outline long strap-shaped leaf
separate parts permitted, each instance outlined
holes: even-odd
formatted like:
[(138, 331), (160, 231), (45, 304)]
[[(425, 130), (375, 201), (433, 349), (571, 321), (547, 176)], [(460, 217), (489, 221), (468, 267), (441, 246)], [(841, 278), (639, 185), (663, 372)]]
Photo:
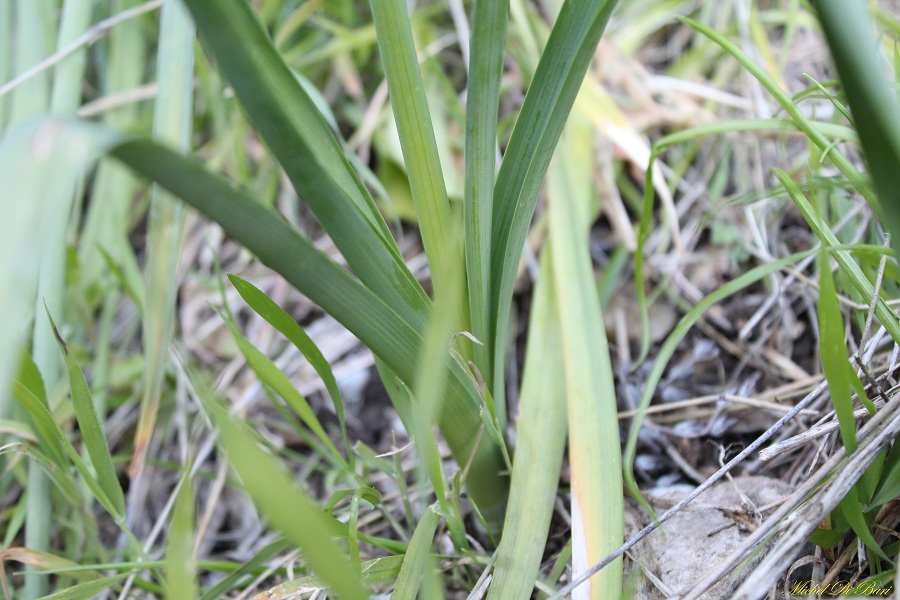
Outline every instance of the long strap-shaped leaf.
[[(224, 230), (347, 327), (409, 385), (413, 380), (422, 340), (420, 333), (374, 292), (322, 252), (278, 215), (203, 168), (198, 162), (152, 142), (138, 139), (126, 140), (107, 129), (78, 120), (51, 118), (26, 122), (10, 130), (0, 142), (0, 156), (5, 156), (21, 180), (38, 181), (46, 174), (48, 164), (64, 165), (53, 172), (64, 181), (72, 179), (106, 151), (223, 225)], [(450, 372), (441, 422), (449, 445), (460, 464), (472, 463), (467, 481), (469, 490), (482, 509), (499, 517), (504, 505), (508, 481), (497, 475), (506, 468), (501, 453), (489, 436), (480, 436), (480, 400), (476, 391), (459, 366), (448, 357)], [(36, 205), (50, 194), (66, 193), (67, 186), (20, 186), (17, 198), (24, 205)], [(15, 328), (9, 319), (0, 319), (0, 325), (9, 326), (5, 331), (14, 339)], [(12, 286), (19, 271), (4, 261), (0, 261), (0, 267), (10, 267)], [(13, 247), (9, 255), (23, 262), (27, 256)], [(8, 372), (10, 359), (0, 353), (0, 365)], [(18, 311), (19, 321), (26, 318)], [(472, 453), (479, 436), (480, 443)]]
[[(473, 11), (473, 26), (466, 109), (465, 198), (464, 203), (466, 272), (468, 277), (469, 307), (472, 332), (480, 341), (488, 342), (491, 335), (491, 243), (494, 183), (496, 176), (497, 119), (509, 7), (509, 0), (476, 0)], [(487, 346), (475, 346), (475, 362), (485, 378), (487, 387), (492, 388), (491, 357)], [(505, 407), (505, 402), (497, 402), (498, 407)]]
[(492, 314), (494, 318), (494, 398), (503, 398), (503, 361), (511, 299), (517, 266), (525, 238), (535, 207), (538, 194), (554, 150), (596, 47), (617, 0), (568, 0), (563, 6), (554, 26), (517, 121), (494, 188), (494, 205), (492, 225)]
[(451, 227), (451, 212), (423, 82), (417, 59), (406, 0), (371, 0), (370, 6), (377, 33), (379, 50), (385, 73), (405, 164), (422, 240), (429, 262), (436, 297), (450, 293), (445, 284), (446, 273), (453, 258), (444, 255), (452, 247), (448, 238)]
[(186, 0), (206, 49), (215, 58), (218, 68), (232, 86), (245, 111), (300, 194), (306, 201), (360, 279), (401, 316), (403, 320), (417, 328), (422, 325), (430, 305), (427, 296), (404, 263), (399, 251), (371, 197), (352, 168), (335, 136), (295, 76), (281, 58), (249, 4), (244, 0)]
[(566, 387), (558, 301), (555, 290), (550, 254), (546, 252), (541, 258), (539, 279), (535, 287), (533, 306), (529, 321), (525, 368), (520, 399), (520, 415), (517, 421), (517, 443), (512, 470), (510, 495), (503, 535), (498, 551), (495, 572), (488, 595), (488, 600), (516, 600), (530, 598), (538, 575), (554, 509), (566, 438)]
[[(620, 439), (616, 411), (616, 393), (599, 297), (594, 281), (589, 250), (591, 165), (593, 161), (593, 128), (573, 118), (560, 145), (559, 155), (550, 170), (548, 190), (549, 204), (549, 248), (552, 258), (552, 272), (558, 304), (565, 373), (568, 416), (569, 459), (571, 470), (572, 568), (575, 578), (623, 543), (623, 511)], [(571, 595), (576, 600), (615, 598), (621, 595), (622, 562), (618, 560)]]
[[(345, 326), (375, 353), (408, 385), (412, 384), (422, 342), (421, 332), (406, 321), (385, 301), (316, 247), (282, 218), (193, 161), (157, 144), (142, 140), (129, 140), (113, 149), (112, 155), (186, 201), (218, 223), (224, 230)], [(462, 464), (468, 463), (474, 450), (468, 481), (470, 491), (484, 512), (499, 518), (505, 501), (507, 481), (497, 476), (505, 467), (499, 448), (485, 436), (476, 447), (481, 421), (479, 416), (480, 402), (477, 393), (458, 365), (448, 357), (446, 361), (450, 370), (446, 399), (441, 416), (442, 430), (457, 460)]]
[(874, 187), (884, 212), (885, 222), (894, 237), (892, 245), (896, 248), (900, 235), (900, 196), (896, 183), (897, 170), (900, 165), (900, 108), (884, 76), (877, 50), (878, 39), (868, 10), (863, 6), (832, 0), (818, 0), (813, 3), (827, 39), (850, 106)]

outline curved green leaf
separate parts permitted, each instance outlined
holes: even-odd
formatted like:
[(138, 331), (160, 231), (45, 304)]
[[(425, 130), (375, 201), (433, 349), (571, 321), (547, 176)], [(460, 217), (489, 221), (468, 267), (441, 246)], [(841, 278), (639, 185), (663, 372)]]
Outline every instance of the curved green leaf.
[(124, 495), (113, 464), (108, 445), (102, 426), (96, 413), (89, 387), (83, 373), (59, 333), (49, 313), (47, 315), (63, 356), (68, 373), (71, 396), (76, 417), (84, 444), (96, 472), (99, 484), (112, 504), (113, 514), (118, 517), (124, 516), (125, 510)]
[[(497, 141), (497, 120), (509, 8), (509, 0), (476, 0), (473, 8), (470, 61), (466, 101), (465, 197), (464, 201), (465, 251), (471, 331), (485, 345), (476, 345), (474, 350), (475, 362), (485, 380), (486, 386), (492, 390), (492, 360), (487, 343), (491, 338), (491, 269), (493, 198), (496, 175)], [(500, 422), (505, 423), (505, 411), (501, 410)], [(502, 401), (500, 407), (506, 407)]]
[(406, 322), (416, 328), (422, 325), (430, 306), (427, 296), (405, 265), (398, 249), (372, 199), (347, 159), (341, 146), (322, 115), (277, 51), (249, 3), (243, 0), (184, 0), (193, 15), (204, 46), (216, 61), (218, 68), (232, 86), (245, 111), (285, 171), (302, 198), (306, 201), (356, 274), (369, 287)]
[(816, 0), (812, 3), (816, 9), (847, 97), (872, 181), (884, 211), (885, 223), (893, 235), (895, 249), (900, 238), (900, 193), (896, 184), (896, 177), (900, 163), (900, 132), (896, 126), (900, 121), (900, 106), (884, 73), (877, 45), (880, 40), (866, 6), (861, 6), (839, 0)]
[(506, 339), (512, 294), (518, 265), (527, 231), (530, 225), (540, 189), (554, 150), (596, 48), (617, 0), (572, 0), (565, 2), (556, 21), (519, 115), (495, 184), (492, 224), (491, 269), (491, 314), (493, 318), (493, 362), (494, 398), (504, 399), (503, 382)]
[(287, 338), (311, 364), (321, 379), (330, 397), (341, 427), (345, 447), (349, 448), (342, 397), (330, 365), (316, 345), (299, 324), (264, 293), (249, 282), (233, 274), (227, 276), (246, 303), (258, 314)]
[(219, 442), (226, 451), (231, 464), (244, 483), (246, 490), (271, 524), (281, 530), (291, 541), (304, 550), (305, 558), (318, 575), (343, 599), (364, 600), (368, 597), (359, 578), (355, 577), (347, 555), (331, 537), (329, 520), (294, 483), (292, 479), (275, 458), (261, 449), (244, 429), (241, 423), (228, 413), (205, 383), (193, 378), (194, 388), (213, 422), (219, 431)]

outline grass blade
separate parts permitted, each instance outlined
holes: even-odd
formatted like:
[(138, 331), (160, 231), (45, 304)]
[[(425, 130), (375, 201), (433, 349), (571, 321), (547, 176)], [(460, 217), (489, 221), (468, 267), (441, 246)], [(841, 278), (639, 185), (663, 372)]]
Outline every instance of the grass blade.
[(791, 265), (813, 254), (817, 250), (811, 250), (791, 255), (756, 267), (723, 285), (704, 298), (687, 313), (682, 318), (663, 343), (647, 377), (636, 415), (632, 421), (623, 458), (625, 483), (630, 494), (640, 502), (652, 515), (652, 509), (644, 499), (638, 487), (634, 476), (633, 465), (637, 447), (638, 436), (648, 408), (663, 374), (680, 343), (699, 318), (714, 304), (766, 277), (772, 273)]
[[(60, 197), (52, 204), (46, 206), (49, 216), (45, 252), (41, 262), (35, 314), (41, 314), (41, 305), (47, 306), (55, 314), (62, 314), (65, 301), (66, 227), (76, 194), (74, 189), (69, 197)], [(26, 529), (26, 545), (33, 550), (46, 550), (50, 548), (53, 508), (50, 481), (36, 464), (30, 464), (28, 478), (28, 509)], [(86, 56), (83, 50), (54, 69), (48, 108), (53, 113), (74, 112), (81, 99), (81, 86)], [(35, 362), (43, 373), (50, 388), (55, 388), (61, 377), (62, 369), (53, 335), (46, 320), (36, 318), (33, 331), (32, 348)], [(90, 3), (83, 0), (76, 0), (63, 3), (56, 47), (63, 48), (87, 28), (91, 11)], [(45, 575), (27, 576), (24, 596), (30, 598), (45, 595), (49, 585)], [(30, 108), (34, 110), (44, 107), (36, 100)], [(44, 24), (52, 20), (48, 14), (43, 16)], [(27, 42), (27, 36), (19, 39), (20, 46)], [(20, 3), (20, 10), (27, 10)]]
[(242, 354), (261, 382), (269, 388), (275, 391), (326, 446), (329, 450), (337, 464), (348, 469), (348, 464), (326, 433), (306, 399), (301, 395), (291, 382), (271, 360), (251, 343), (239, 330), (230, 315), (219, 313), (235, 339)]
[[(133, 478), (140, 475), (155, 428), (172, 330), (177, 290), (177, 275), (184, 225), (184, 205), (155, 186), (151, 193), (149, 216), (146, 299), (144, 303), (144, 350), (145, 374), (132, 460), (128, 468), (129, 475)], [(162, 8), (157, 69), (158, 93), (155, 105), (153, 137), (185, 152), (188, 148), (192, 129), (194, 29), (192, 21), (181, 0), (167, 0)]]
[[(14, 382), (12, 388), (12, 394), (34, 421), (37, 433), (42, 444), (47, 440), (49, 446), (60, 445), (66, 452), (82, 476), (90, 491), (107, 512), (118, 518), (121, 514), (114, 505), (106, 493), (88, 469), (77, 452), (56, 423), (49, 411), (32, 392), (18, 382)], [(59, 460), (64, 469), (69, 465), (64, 459), (54, 458)]]
[[(13, 381), (12, 393), (23, 406), (27, 403), (32, 407), (30, 411), (26, 406), (26, 411), (33, 421), (35, 432), (43, 449), (57, 465), (64, 469), (67, 465), (66, 455), (60, 440), (61, 435), (55, 422), (51, 416), (42, 378), (37, 366), (29, 354), (25, 351), (17, 379)], [(28, 396), (25, 403), (20, 399), (26, 394)], [(40, 407), (35, 406), (36, 402)]]
[[(509, 8), (509, 0), (476, 0), (474, 4), (466, 110), (465, 195), (464, 200), (465, 250), (471, 332), (482, 342), (489, 343), (491, 336), (491, 243), (494, 187), (496, 175), (497, 135), (497, 120)], [(489, 389), (493, 389), (491, 358), (488, 345), (476, 346), (474, 352), (475, 361)], [(505, 411), (501, 411), (501, 423), (505, 422)], [(505, 402), (500, 402), (499, 407), (505, 407)]]
[(311, 567), (332, 589), (339, 597), (348, 600), (365, 600), (368, 596), (363, 589), (361, 581), (356, 577), (346, 554), (332, 539), (328, 522), (324, 514), (314, 506), (308, 496), (294, 484), (291, 477), (272, 456), (263, 451), (243, 428), (242, 424), (228, 413), (203, 382), (193, 378), (193, 386), (219, 433), (219, 442), (227, 453), (232, 466), (244, 483), (245, 489), (272, 525), (282, 531), (289, 540), (304, 550), (306, 559)]
[(838, 0), (815, 0), (813, 3), (827, 40), (852, 113), (872, 182), (884, 212), (884, 220), (895, 241), (900, 239), (900, 196), (896, 184), (896, 176), (900, 162), (900, 133), (897, 128), (900, 117), (900, 108), (880, 68), (882, 61), (877, 51), (879, 39), (869, 11), (864, 6), (852, 6)]
[(370, 0), (370, 7), (375, 25), (379, 48), (390, 96), (423, 243), (429, 262), (436, 298), (451, 292), (445, 284), (446, 269), (453, 258), (444, 254), (451, 249), (448, 237), (451, 216), (449, 202), (422, 78), (418, 62), (405, 0)]
[(47, 315), (63, 356), (68, 373), (71, 396), (76, 417), (84, 444), (96, 472), (99, 485), (111, 502), (116, 516), (123, 516), (125, 511), (124, 495), (115, 470), (103, 430), (95, 410), (89, 387), (83, 373), (68, 348), (48, 313)]
[(169, 532), (169, 540), (166, 561), (166, 599), (171, 600), (181, 599), (186, 600), (194, 600), (198, 597), (196, 577), (196, 560), (193, 554), (194, 540), (194, 498), (192, 482), (187, 474), (178, 493)]
[(499, 401), (505, 397), (503, 390), (503, 366), (506, 353), (506, 335), (515, 276), (526, 234), (532, 218), (541, 185), (555, 147), (599, 40), (617, 0), (571, 0), (564, 4), (554, 26), (517, 121), (495, 184), (491, 252), (493, 336), (494, 397)]
[[(568, 412), (569, 454), (572, 475), (571, 491), (573, 550), (573, 577), (576, 577), (619, 547), (623, 541), (623, 507), (620, 439), (616, 411), (616, 394), (604, 324), (589, 251), (590, 201), (593, 128), (580, 128), (574, 120), (567, 129), (559, 150), (558, 161), (550, 168), (550, 242), (555, 290), (558, 298)], [(620, 558), (573, 592), (573, 597), (587, 599), (617, 598), (621, 595), (622, 563)]]
[[(463, 300), (463, 265), (461, 252), (453, 252), (448, 248), (443, 248), (447, 256), (458, 256), (459, 260), (450, 264), (445, 275), (449, 293), (435, 298), (435, 308), (428, 321), (412, 387), (411, 416), (412, 423), (411, 436), (415, 444), (420, 466), (420, 472), (427, 476), (437, 498), (442, 513), (445, 517), (452, 541), (459, 551), (468, 551), (468, 544), (458, 499), (460, 491), (458, 484), (453, 490), (449, 487), (434, 432), (434, 428), (442, 411), (449, 378), (447, 355), (453, 352), (455, 316), (459, 314), (459, 307)], [(454, 248), (461, 249), (461, 241), (457, 235), (458, 229), (453, 229), (447, 239), (458, 241)], [(490, 506), (492, 525), (499, 521), (500, 513)], [(476, 430), (477, 438), (488, 437)], [(462, 460), (459, 465), (464, 468), (468, 461)], [(479, 414), (484, 414), (479, 406)]]
[(426, 570), (432, 568), (433, 559), (431, 548), (439, 520), (439, 516), (434, 507), (429, 507), (417, 525), (401, 567), (396, 583), (394, 591), (391, 595), (391, 600), (416, 600), (420, 586), (426, 574)]
[(306, 201), (358, 276), (406, 321), (414, 327), (422, 326), (430, 305), (427, 297), (404, 263), (398, 249), (372, 199), (347, 160), (340, 145), (325, 120), (294, 75), (280, 57), (249, 4), (243, 0), (224, 0), (216, 2), (201, 0), (186, 0), (208, 52), (216, 59), (219, 69), (232, 86), (243, 107), (300, 194)]
[(235, 275), (229, 274), (228, 278), (244, 300), (252, 309), (290, 341), (311, 364), (321, 379), (330, 397), (340, 424), (345, 448), (350, 448), (344, 414), (343, 400), (330, 365), (314, 342), (297, 322), (265, 294), (249, 282)]
[[(848, 280), (861, 297), (868, 299), (873, 298), (875, 294), (873, 286), (848, 251), (835, 249), (839, 246), (839, 241), (829, 227), (815, 211), (798, 186), (788, 174), (778, 169), (774, 169), (773, 173), (782, 185), (809, 225), (813, 232), (823, 245), (830, 250), (831, 254)], [(875, 315), (895, 341), (900, 341), (900, 321), (883, 297), (879, 294), (875, 307)]]
[[(640, 355), (635, 362), (642, 362), (650, 351), (650, 335), (646, 293), (644, 286), (644, 246), (650, 234), (655, 196), (653, 187), (654, 169), (658, 158), (664, 150), (672, 146), (709, 136), (742, 131), (801, 131), (799, 124), (795, 120), (779, 119), (740, 119), (726, 122), (706, 124), (664, 136), (653, 145), (645, 177), (644, 199), (640, 220), (637, 249), (635, 253), (635, 274), (637, 302), (641, 320), (642, 336)], [(835, 138), (847, 142), (858, 141), (858, 136), (852, 128), (825, 122), (813, 121), (806, 121), (807, 125), (826, 138)]]
[(566, 434), (566, 397), (558, 305), (554, 289), (552, 267), (549, 252), (541, 257), (541, 268), (535, 291), (534, 304), (529, 322), (525, 369), (520, 400), (520, 416), (516, 424), (517, 445), (512, 468), (510, 496), (503, 533), (498, 552), (495, 572), (488, 595), (489, 600), (526, 599), (531, 597), (549, 532), (563, 458)]
[(818, 320), (820, 341), (819, 350), (820, 358), (839, 425), (842, 440), (848, 454), (854, 452), (857, 446), (855, 418), (850, 385), (844, 323), (838, 300), (837, 292), (830, 268), (830, 260), (827, 251), (821, 249), (819, 255), (819, 285)]
[(710, 27), (685, 17), (680, 20), (714, 41), (739, 62), (743, 68), (753, 75), (774, 98), (802, 132), (812, 141), (851, 182), (856, 189), (862, 194), (879, 217), (882, 218), (882, 210), (876, 198), (871, 192), (866, 178), (854, 167), (850, 161), (834, 148), (834, 146), (802, 111), (785, 91), (758, 65), (735, 44)]
[(95, 597), (105, 590), (114, 587), (118, 582), (130, 575), (126, 572), (94, 580), (81, 583), (58, 592), (44, 597), (40, 600), (80, 600)]

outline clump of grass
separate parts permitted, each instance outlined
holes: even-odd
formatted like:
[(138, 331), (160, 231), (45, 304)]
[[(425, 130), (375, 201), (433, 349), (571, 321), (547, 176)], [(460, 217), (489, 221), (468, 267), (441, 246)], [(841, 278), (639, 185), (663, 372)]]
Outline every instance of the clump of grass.
[[(775, 56), (763, 46), (761, 65), (714, 26), (718, 14), (707, 4), (686, 24), (702, 34), (692, 55), (674, 62), (672, 72), (693, 73), (720, 46), (776, 100), (785, 115), (710, 124), (664, 136), (645, 157), (643, 142), (596, 81), (583, 86), (616, 1), (544, 2), (540, 10), (520, 0), (453, 2), (452, 25), (468, 45), (465, 108), (458, 100), (452, 79), (432, 57), (444, 14), (438, 5), (409, 12), (403, 0), (372, 0), (370, 24), (354, 13), (359, 2), (320, 2), (164, 0), (97, 15), (117, 24), (94, 52), (104, 67), (90, 113), (112, 104), (101, 125), (62, 115), (79, 109), (84, 53), (15, 88), (0, 148), (0, 172), (15, 203), (1, 247), (0, 287), (21, 292), (0, 295), (0, 387), (11, 387), (15, 408), (0, 395), (0, 413), (28, 468), (11, 458), (1, 497), (21, 486), (26, 494), (6, 515), (8, 548), (24, 528), (26, 549), (2, 549), (0, 558), (44, 571), (27, 577), (23, 597), (41, 597), (54, 585), (69, 598), (106, 594), (209, 598), (267, 585), (270, 598), (306, 593), (357, 598), (388, 589), (398, 598), (439, 597), (458, 587), (494, 598), (560, 597), (605, 598), (622, 596), (623, 483), (642, 500), (633, 467), (647, 410), (684, 340), (714, 304), (818, 255), (820, 353), (845, 450), (865, 474), (828, 507), (833, 527), (812, 540), (855, 534), (871, 552), (872, 578), (884, 577), (876, 558), (897, 552), (872, 535), (870, 523), (897, 494), (895, 451), (885, 452), (891, 426), (856, 432), (853, 395), (874, 412), (863, 385), (869, 375), (849, 363), (841, 296), (863, 304), (896, 341), (900, 325), (884, 291), (896, 266), (879, 246), (854, 244), (831, 231), (835, 217), (818, 173), (830, 164), (893, 233), (900, 236), (892, 188), (895, 103), (876, 75), (873, 56), (846, 42), (872, 27), (833, 2), (816, 3), (845, 84), (841, 91), (815, 81), (808, 94), (823, 94), (851, 124), (810, 118), (772, 75)], [(679, 215), (658, 161), (668, 149), (732, 131), (801, 132), (809, 141), (808, 165), (773, 174), (822, 246), (763, 261), (697, 301), (655, 352), (622, 458), (613, 372), (603, 315), (619, 270), (595, 281), (590, 228), (600, 210), (593, 193), (599, 127), (646, 173), (643, 200), (623, 173), (615, 220), (625, 248), (608, 262), (621, 265), (634, 250), (638, 301), (643, 307), (647, 247), (684, 249)], [(242, 401), (228, 407), (212, 380), (173, 332), (186, 213), (178, 198), (201, 213), (367, 346), (418, 458), (410, 466), (405, 449), (382, 456), (352, 438), (352, 413), (323, 347), (280, 305), (283, 297), (232, 273), (212, 312), (230, 334), (231, 353), (248, 366), (279, 419), (259, 426)], [(50, 31), (59, 25), (61, 52), (88, 27), (90, 2), (67, 1), (59, 24), (43, 4), (16, 6), (17, 35), (2, 35), (12, 5), (0, 0), (0, 79), (6, 76), (13, 48), (19, 73), (51, 54)], [(233, 562), (203, 560), (198, 549), (214, 513), (196, 500), (223, 497), (231, 487), (244, 490), (276, 535)], [(241, 315), (270, 326), (308, 361), (321, 380), (337, 422), (335, 434)], [(404, 249), (379, 209), (408, 195), (411, 207), (397, 210), (418, 227), (430, 271), (429, 294), (404, 259)], [(542, 249), (529, 268), (534, 282), (521, 381), (515, 376), (513, 291), (534, 246)], [(567, 448), (571, 531), (554, 567), (541, 569)], [(145, 97), (147, 11), (162, 9), (153, 114), (127, 99)], [(628, 48), (672, 18), (671, 4), (633, 17), (620, 42)], [(171, 492), (156, 524), (141, 523), (144, 505), (161, 471)], [(365, 104), (357, 85), (382, 76), (389, 116)], [(57, 535), (91, 539), (50, 554), (54, 508), (72, 516)], [(314, 77), (329, 64), (348, 92), (336, 99), (331, 85), (320, 92), (297, 68)], [(519, 108), (503, 106), (512, 63), (528, 89)], [(380, 181), (349, 147), (366, 146), (375, 129)], [(343, 141), (332, 107), (360, 123), (358, 138)], [(127, 236), (147, 218), (147, 257), (138, 257)], [(89, 497), (120, 539), (97, 536), (96, 516), (82, 501)], [(858, 139), (869, 165), (868, 177), (842, 145)], [(750, 581), (765, 590), (777, 575), (770, 560)], [(139, 413), (131, 442), (116, 435), (125, 414)], [(207, 473), (212, 448), (222, 449), (235, 476), (222, 463)], [(191, 137), (201, 125), (213, 133), (192, 156)], [(302, 454), (285, 445), (273, 427), (312, 449)], [(178, 439), (178, 450), (153, 452), (160, 435)], [(134, 173), (154, 183), (148, 200), (138, 193)], [(616, 339), (622, 380), (631, 348)], [(366, 528), (366, 513), (378, 515), (390, 532)], [(327, 252), (308, 232), (321, 230), (337, 250)], [(663, 224), (655, 226), (654, 191), (663, 200)], [(696, 156), (690, 149), (672, 174), (678, 178)], [(83, 183), (96, 160), (102, 161), (86, 192)], [(203, 44), (196, 65), (192, 22)], [(306, 475), (301, 483), (287, 467), (299, 465)], [(543, 189), (548, 206), (534, 220)], [(21, 352), (30, 314), (29, 352)], [(871, 422), (887, 421), (888, 402)], [(636, 238), (628, 214), (641, 219)], [(28, 108), (44, 116), (21, 121)], [(652, 350), (646, 333), (640, 358)], [(566, 587), (558, 585), (571, 558)], [(182, 462), (158, 465), (162, 455)]]

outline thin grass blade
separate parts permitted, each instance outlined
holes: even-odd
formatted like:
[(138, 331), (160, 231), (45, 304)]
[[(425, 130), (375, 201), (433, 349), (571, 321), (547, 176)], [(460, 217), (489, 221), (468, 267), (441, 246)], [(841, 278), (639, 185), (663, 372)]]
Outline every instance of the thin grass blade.
[[(43, 444), (46, 438), (48, 446), (54, 446), (58, 445), (63, 448), (77, 468), (90, 491), (107, 512), (118, 518), (121, 514), (84, 463), (81, 457), (68, 440), (53, 418), (46, 406), (28, 389), (18, 382), (14, 382), (12, 388), (12, 394), (34, 421), (37, 430)], [(63, 470), (67, 470), (68, 462), (63, 458), (53, 456)]]
[(68, 466), (63, 447), (60, 443), (61, 434), (46, 406), (33, 391), (19, 381), (13, 380), (10, 393), (25, 410), (31, 422), (31, 430), (38, 441), (41, 449), (45, 452), (54, 463), (64, 469)]
[(539, 191), (558, 140), (597, 45), (617, 0), (572, 0), (564, 4), (556, 21), (518, 118), (498, 175), (494, 190), (494, 204), (492, 221), (491, 284), (492, 303), (491, 307), (493, 338), (494, 398), (504, 399), (503, 372), (510, 305), (516, 273), (525, 237), (533, 215)]
[(233, 274), (229, 274), (228, 278), (244, 300), (252, 309), (289, 340), (311, 364), (321, 379), (330, 397), (340, 424), (345, 447), (350, 448), (345, 421), (342, 397), (330, 365), (316, 345), (299, 324), (264, 293), (249, 282)]
[(819, 348), (820, 359), (838, 421), (842, 440), (848, 454), (854, 452), (857, 446), (854, 410), (851, 393), (849, 373), (847, 367), (847, 350), (845, 340), (845, 328), (834, 280), (831, 272), (829, 255), (823, 248), (819, 254), (819, 284), (818, 319), (820, 343)]
[(187, 474), (177, 494), (168, 537), (168, 549), (166, 559), (166, 579), (165, 584), (167, 600), (196, 600), (198, 593), (196, 575), (196, 559), (194, 555), (194, 496), (192, 482)]
[(540, 273), (534, 294), (534, 303), (529, 321), (526, 357), (520, 402), (520, 416), (516, 424), (517, 445), (512, 467), (510, 497), (502, 538), (498, 550), (494, 576), (488, 594), (488, 600), (530, 599), (538, 575), (554, 509), (566, 438), (566, 392), (558, 304), (554, 287), (551, 257), (546, 251), (541, 259)]
[(852, 183), (857, 190), (862, 194), (879, 217), (882, 217), (882, 210), (866, 179), (852, 164), (847, 158), (840, 153), (803, 112), (785, 91), (758, 65), (735, 44), (720, 33), (705, 25), (684, 16), (680, 20), (711, 39), (737, 60), (743, 68), (753, 75), (774, 98), (802, 132), (807, 136)]
[[(774, 169), (773, 173), (784, 188), (809, 225), (813, 232), (820, 241), (829, 251), (854, 289), (864, 298), (869, 299), (875, 297), (874, 287), (848, 251), (837, 249), (840, 245), (838, 240), (830, 228), (815, 211), (798, 186), (788, 174), (778, 169)], [(900, 320), (880, 294), (875, 304), (875, 315), (894, 340), (900, 341)]]
[[(184, 226), (184, 205), (158, 187), (154, 187), (151, 193), (148, 233), (144, 322), (144, 350), (145, 372), (132, 461), (127, 469), (132, 479), (141, 473), (155, 429), (173, 325), (178, 278), (178, 270)], [(162, 8), (157, 69), (158, 92), (155, 105), (153, 137), (183, 152), (188, 151), (192, 127), (193, 97), (194, 25), (181, 0), (166, 0)]]
[(219, 69), (232, 86), (243, 107), (300, 194), (309, 205), (357, 275), (412, 327), (422, 326), (430, 305), (427, 297), (404, 263), (399, 251), (371, 197), (349, 163), (332, 131), (295, 76), (281, 58), (249, 4), (243, 0), (224, 0), (216, 2), (201, 0), (186, 0), (208, 52), (216, 59)]
[[(486, 345), (476, 345), (474, 352), (475, 363), (484, 378), (488, 389), (492, 389), (492, 358), (487, 344), (491, 338), (491, 245), (494, 186), (496, 179), (497, 137), (497, 120), (509, 8), (509, 0), (476, 0), (473, 11), (471, 44), (466, 103), (465, 196), (464, 198), (465, 252), (471, 332)], [(501, 421), (505, 422), (505, 410)]]
[(895, 241), (900, 239), (900, 195), (896, 183), (896, 177), (900, 163), (900, 131), (896, 128), (900, 120), (900, 106), (881, 67), (882, 61), (878, 51), (879, 39), (870, 13), (865, 6), (856, 6), (837, 0), (817, 0), (812, 3), (815, 8), (830, 48), (842, 84), (842, 88), (847, 97), (872, 181), (884, 212), (884, 220)]
[(348, 468), (346, 460), (328, 436), (306, 399), (299, 392), (291, 382), (273, 362), (250, 342), (239, 330), (232, 318), (228, 315), (220, 313), (221, 317), (235, 339), (241, 352), (261, 382), (277, 393), (323, 443), (331, 453), (334, 461), (343, 467)]
[(50, 595), (44, 597), (40, 600), (79, 600), (97, 597), (102, 592), (116, 586), (121, 581), (131, 574), (126, 572), (86, 582), (81, 583)]
[(68, 373), (71, 398), (82, 438), (93, 466), (97, 473), (98, 483), (110, 500), (117, 516), (125, 515), (124, 495), (113, 464), (108, 445), (101, 423), (95, 410), (89, 387), (82, 371), (56, 327), (49, 313), (47, 315), (61, 351)]
[(683, 339), (698, 320), (711, 306), (776, 272), (814, 254), (817, 250), (810, 250), (791, 255), (756, 267), (720, 287), (704, 298), (686, 314), (682, 318), (663, 343), (645, 383), (644, 391), (641, 397), (637, 413), (632, 421), (623, 457), (625, 483), (630, 494), (641, 503), (647, 511), (653, 514), (652, 508), (642, 496), (634, 476), (633, 464), (636, 453), (638, 438), (646, 413), (669, 362)]
[(439, 520), (439, 516), (434, 507), (430, 507), (424, 514), (416, 527), (397, 579), (394, 591), (391, 595), (391, 600), (416, 600), (419, 589), (427, 570), (433, 568), (433, 559), (431, 548)]
[(194, 377), (192, 381), (195, 390), (219, 432), (219, 442), (227, 453), (232, 466), (241, 478), (248, 493), (272, 525), (280, 530), (295, 544), (304, 550), (306, 559), (312, 568), (340, 598), (347, 600), (364, 600), (368, 597), (359, 579), (355, 577), (346, 553), (332, 540), (326, 516), (313, 505), (309, 497), (293, 483), (292, 479), (275, 458), (263, 451), (243, 428), (242, 424), (228, 413), (205, 383)]

